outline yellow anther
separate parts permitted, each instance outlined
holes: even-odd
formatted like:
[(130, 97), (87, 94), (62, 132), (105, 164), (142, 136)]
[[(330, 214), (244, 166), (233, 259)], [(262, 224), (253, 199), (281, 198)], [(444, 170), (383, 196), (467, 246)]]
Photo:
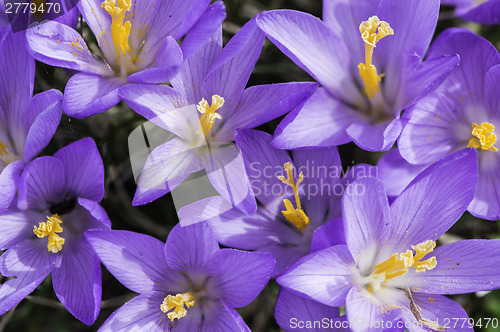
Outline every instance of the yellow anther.
[(5, 153), (6, 156), (9, 152), (6, 149), (7, 146), (8, 148), (8, 145), (4, 145), (3, 142), (0, 141), (0, 156), (3, 157)]
[(293, 166), (289, 161), (283, 165), (287, 175), (287, 179), (283, 176), (278, 176), (278, 179), (293, 189), (296, 204), (297, 208), (294, 208), (292, 203), (288, 199), (284, 199), (284, 203), (286, 210), (282, 211), (283, 216), (291, 223), (295, 226), (300, 230), (306, 228), (310, 221), (305, 212), (301, 209), (301, 205), (300, 201), (298, 188), (299, 184), (303, 181), (303, 174), (304, 173), (300, 172), (298, 181), (295, 183), (293, 175)]
[(423, 258), (429, 253), (433, 251), (436, 245), (435, 241), (429, 240), (411, 247), (415, 251), (414, 255), (412, 250), (408, 250), (404, 253), (392, 255), (390, 258), (379, 264), (374, 266), (374, 279), (377, 283), (372, 284), (371, 290), (379, 290), (381, 285), (387, 280), (403, 275), (408, 272), (409, 268), (415, 268), (417, 272), (422, 272), (426, 270), (431, 270), (437, 266), (437, 262), (436, 257), (432, 257), (426, 260), (420, 260)]
[(127, 55), (127, 52), (130, 53), (130, 48), (128, 42), (131, 27), (131, 23), (129, 21), (123, 22), (125, 17), (125, 13), (131, 9), (131, 0), (106, 0), (101, 3), (101, 7), (108, 12), (112, 19), (111, 28), (112, 38), (113, 44), (114, 44), (119, 58), (120, 58), (120, 54)]
[(62, 248), (66, 240), (55, 233), (61, 233), (63, 230), (61, 226), (62, 221), (56, 213), (50, 217), (47, 217), (47, 221), (39, 223), (38, 227), (34, 226), (34, 234), (39, 238), (43, 238), (48, 236), (48, 242), (47, 247), (49, 252), (56, 253), (63, 249)]
[(224, 98), (218, 95), (212, 95), (212, 103), (210, 106), (204, 98), (201, 100), (197, 106), (197, 110), (202, 114), (200, 118), (200, 122), (202, 126), (203, 134), (207, 135), (212, 128), (216, 119), (221, 119), (221, 116), (215, 112), (223, 106), (225, 101)]
[(492, 124), (487, 122), (483, 122), (480, 126), (475, 123), (472, 124), (472, 134), (474, 137), (469, 140), (468, 147), (472, 147), (476, 149), (482, 148), (482, 150), (495, 151), (499, 151), (494, 145), (497, 139), (496, 135), (494, 134), (495, 126)]
[(362, 63), (358, 64), (359, 72), (365, 88), (365, 92), (368, 97), (372, 99), (375, 97), (375, 93), (380, 91), (379, 83), (384, 74), (378, 75), (376, 67), (372, 63), (373, 52), (377, 42), (389, 35), (393, 35), (394, 31), (387, 22), (378, 20), (380, 19), (376, 16), (371, 16), (368, 21), (364, 21), (360, 24), (359, 29), (362, 38), (365, 44), (365, 64)]
[[(165, 297), (163, 302), (160, 307), (160, 308), (163, 313), (167, 313), (168, 318), (172, 321), (183, 317), (187, 314), (186, 306), (188, 308), (194, 306), (195, 302), (195, 298), (193, 294), (189, 292), (180, 294), (176, 294), (175, 296), (169, 295)], [(173, 311), (169, 311), (173, 309)]]

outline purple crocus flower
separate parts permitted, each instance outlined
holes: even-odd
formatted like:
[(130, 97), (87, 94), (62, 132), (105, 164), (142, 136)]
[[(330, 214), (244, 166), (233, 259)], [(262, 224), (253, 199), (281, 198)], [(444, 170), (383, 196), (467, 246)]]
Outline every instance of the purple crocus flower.
[(245, 252), (232, 249), (220, 249), (206, 222), (184, 227), (174, 226), (165, 243), (149, 236), (128, 231), (89, 231), (85, 235), (105, 266), (121, 283), (131, 290), (140, 294), (115, 311), (98, 331), (250, 331), (242, 319), (233, 308), (246, 306), (255, 299), (265, 286), (274, 267), (274, 259), (271, 254)]
[[(215, 11), (212, 19), (208, 20), (212, 25), (207, 26), (205, 21), (197, 24), (187, 36), (183, 44), (185, 61), (179, 73), (171, 81), (173, 87), (132, 84), (122, 88), (120, 93), (125, 101), (137, 112), (161, 127), (175, 134), (175, 138), (157, 147), (150, 155), (141, 174), (133, 204), (138, 205), (150, 202), (172, 190), (192, 173), (205, 169), (210, 182), (221, 196), (210, 197), (195, 203), (199, 212), (195, 215), (198, 221), (205, 220), (207, 209), (215, 205), (235, 206), (250, 214), (255, 213), (256, 203), (249, 187), (241, 154), (233, 144), (236, 128), (253, 128), (284, 114), (311, 95), (317, 87), (317, 83), (305, 82), (262, 85), (245, 88), (253, 68), (259, 56), (265, 38), (253, 19), (244, 25), (222, 50), (221, 19)], [(217, 31), (206, 38), (199, 37), (207, 31)], [(221, 6), (222, 2), (213, 4)]]
[(88, 48), (82, 36), (75, 30), (59, 22), (47, 22), (28, 31), (27, 38), (34, 58), (50, 65), (72, 69), (82, 72), (73, 76), (66, 86), (63, 103), (65, 112), (70, 116), (82, 118), (103, 112), (115, 105), (121, 100), (118, 91), (120, 87), (132, 82), (156, 84), (169, 81), (179, 68), (182, 61), (182, 54), (177, 42), (200, 17), (207, 8), (210, 0), (137, 1), (133, 0), (81, 0), (78, 5), (79, 10), (96, 37), (101, 53), (96, 57)]
[[(353, 331), (379, 331), (382, 320), (402, 329), (404, 321), (411, 331), (444, 330), (444, 326), (450, 327), (449, 319), (461, 319), (466, 324), (451, 329), (455, 331), (472, 331), (467, 322), (467, 314), (459, 305), (441, 294), (458, 294), (500, 288), (500, 240), (465, 240), (437, 247), (435, 241), (453, 225), (466, 209), (473, 197), (477, 181), (477, 155), (475, 149), (465, 149), (450, 155), (429, 167), (416, 178), (390, 206), (381, 182), (376, 178), (362, 178), (352, 184), (365, 189), (359, 193), (348, 188), (343, 198), (343, 213), (346, 241), (346, 245), (333, 246), (305, 257), (277, 280), (279, 284), (327, 305), (336, 306), (346, 305), (347, 318)], [(369, 328), (378, 323), (378, 328)]]
[(455, 28), (445, 31), (435, 40), (430, 55), (435, 56), (452, 52), (460, 54), (461, 64), (437, 90), (417, 103), (407, 115), (409, 120), (398, 142), (399, 151), (403, 159), (395, 152), (383, 158), (380, 165), (381, 173), (386, 173), (387, 182), (392, 182), (396, 171), (401, 184), (409, 183), (419, 170), (455, 151), (473, 146), (478, 152), (479, 176), (478, 184), (474, 199), (468, 208), (469, 212), (478, 217), (493, 220), (500, 219), (500, 154), (496, 134), (500, 125), (500, 96), (498, 86), (500, 75), (500, 54), (488, 41), (466, 29)]
[(335, 1), (325, 0), (323, 4), (323, 21), (306, 13), (289, 10), (280, 10), (261, 13), (257, 17), (258, 25), (278, 48), (322, 85), (302, 108), (290, 113), (278, 127), (273, 144), (277, 147), (287, 149), (312, 146), (335, 146), (353, 141), (360, 147), (369, 151), (388, 151), (401, 133), (403, 123), (400, 117), (401, 111), (407, 108), (438, 86), (459, 62), (458, 56), (454, 55), (432, 58), (422, 62), (434, 32), (439, 12), (439, 0), (406, 1), (396, 0), (347, 0)]
[(10, 205), (17, 191), (18, 183), (23, 167), (39, 153), (48, 143), (52, 137), (59, 123), (62, 112), (62, 94), (57, 90), (52, 89), (32, 97), (35, 69), (35, 62), (29, 55), (26, 47), (25, 32), (12, 33), (7, 27), (4, 38), (0, 38), (0, 98), (0, 213), (4, 212)]
[(82, 233), (89, 229), (109, 229), (111, 225), (106, 213), (98, 203), (102, 199), (104, 191), (104, 171), (102, 161), (93, 140), (86, 138), (71, 144), (56, 152), (53, 157), (40, 157), (31, 162), (25, 167), (20, 180), (17, 207), (11, 206), (7, 212), (0, 216), (0, 249), (5, 251), (0, 257), (0, 273), (6, 277), (17, 277), (7, 281), (0, 286), (0, 315), (10, 310), (29, 294), (51, 273), (54, 290), (58, 298), (70, 313), (87, 325), (93, 324), (100, 310), (101, 298), (101, 273), (99, 260)]
[(455, 15), (463, 19), (484, 24), (500, 24), (500, 0), (441, 0), (441, 4), (446, 5), (452, 5), (456, 6), (455, 11)]
[[(264, 132), (241, 129), (237, 131), (236, 142), (241, 149), (245, 162), (246, 170), (259, 205), (255, 214), (250, 216), (239, 210), (234, 208), (226, 212), (222, 211), (208, 221), (219, 243), (228, 246), (246, 250), (255, 250), (271, 252), (276, 256), (277, 262), (273, 277), (277, 276), (299, 259), (313, 251), (324, 242), (325, 234), (336, 234), (336, 237), (327, 239), (328, 246), (345, 243), (342, 220), (336, 218), (341, 217), (340, 199), (347, 184), (362, 176), (368, 176), (375, 171), (370, 165), (356, 165), (341, 180), (342, 168), (339, 155), (336, 148), (301, 149), (293, 151), (291, 159), (287, 151), (274, 148), (271, 144), (272, 136)], [(194, 210), (182, 213), (194, 214), (198, 211)]]

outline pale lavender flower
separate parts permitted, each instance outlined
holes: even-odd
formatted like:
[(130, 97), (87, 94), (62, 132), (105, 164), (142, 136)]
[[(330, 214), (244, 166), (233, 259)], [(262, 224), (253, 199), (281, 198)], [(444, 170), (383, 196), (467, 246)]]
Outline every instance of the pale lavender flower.
[(406, 322), (410, 331), (443, 330), (447, 319), (461, 319), (463, 323), (454, 327), (452, 331), (474, 331), (469, 325), (467, 313), (455, 302), (443, 296), (443, 294), (457, 294), (496, 289), (500, 287), (500, 240), (464, 240), (436, 247), (437, 239), (449, 229), (463, 213), (472, 199), (477, 181), (477, 157), (474, 149), (466, 149), (450, 155), (429, 167), (416, 178), (390, 206), (381, 182), (375, 178), (358, 179), (354, 184), (366, 188), (363, 193), (350, 192), (349, 187), (343, 199), (343, 216), (347, 245), (333, 246), (305, 257), (277, 280), (279, 284), (327, 305), (346, 307), (347, 318), (353, 331), (380, 331), (373, 324), (389, 322), (395, 327), (398, 322)]

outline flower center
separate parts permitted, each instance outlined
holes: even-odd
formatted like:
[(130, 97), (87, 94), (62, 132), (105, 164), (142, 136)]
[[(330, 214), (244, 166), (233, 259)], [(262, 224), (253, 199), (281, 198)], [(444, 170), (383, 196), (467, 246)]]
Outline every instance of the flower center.
[(59, 214), (55, 214), (50, 217), (47, 217), (47, 222), (40, 222), (38, 227), (34, 226), (34, 234), (39, 238), (43, 238), (48, 236), (48, 242), (47, 247), (49, 252), (56, 253), (63, 249), (62, 248), (63, 244), (65, 243), (65, 239), (61, 237), (55, 233), (61, 233), (63, 230), (61, 226), (62, 221), (58, 215)]
[(203, 134), (207, 135), (212, 128), (216, 119), (221, 119), (221, 117), (216, 111), (223, 106), (225, 101), (224, 98), (218, 95), (212, 95), (212, 104), (209, 106), (208, 102), (203, 98), (202, 99), (197, 106), (197, 110), (202, 114), (200, 118), (200, 122), (202, 126)]
[(381, 285), (387, 281), (399, 276), (406, 274), (410, 268), (415, 268), (417, 272), (423, 272), (426, 270), (430, 270), (436, 267), (437, 263), (436, 257), (432, 257), (425, 260), (421, 260), (429, 253), (432, 252), (436, 245), (435, 241), (429, 240), (411, 247), (416, 252), (414, 255), (412, 250), (408, 250), (404, 253), (399, 254), (397, 253), (391, 256), (390, 258), (379, 264), (374, 266), (375, 271), (372, 275), (372, 279), (368, 290), (372, 293), (381, 289)]
[(480, 126), (475, 123), (472, 124), (472, 134), (474, 137), (469, 140), (468, 147), (472, 147), (476, 149), (482, 148), (482, 150), (495, 151), (499, 151), (494, 145), (496, 142), (497, 138), (494, 132), (495, 128), (493, 124), (487, 122), (483, 122)]
[(163, 313), (167, 313), (168, 318), (172, 321), (175, 319), (179, 319), (183, 317), (187, 314), (187, 308), (194, 306), (195, 302), (195, 298), (193, 294), (189, 292), (179, 294), (174, 295), (176, 296), (169, 295), (165, 297), (163, 302), (160, 307), (160, 308)]
[(365, 64), (362, 63), (358, 64), (359, 72), (365, 88), (366, 95), (371, 99), (375, 98), (375, 93), (380, 91), (379, 83), (384, 74), (378, 75), (376, 67), (372, 63), (373, 52), (377, 42), (388, 35), (393, 35), (394, 32), (387, 22), (378, 20), (380, 19), (376, 16), (372, 16), (366, 21), (364, 21), (360, 24), (359, 29), (362, 38), (365, 44)]
[(301, 206), (298, 189), (299, 184), (303, 181), (303, 174), (304, 173), (300, 172), (298, 181), (295, 183), (293, 175), (293, 166), (289, 161), (283, 165), (287, 175), (287, 179), (283, 176), (278, 176), (278, 179), (293, 189), (296, 204), (297, 208), (294, 208), (290, 200), (286, 199), (283, 200), (286, 210), (281, 212), (286, 219), (300, 230), (304, 230), (310, 222), (309, 218), (301, 208)]
[(3, 157), (9, 154), (9, 153), (6, 148), (7, 146), (8, 148), (8, 144), (6, 145), (2, 144), (4, 143), (0, 141), (0, 157)]
[(131, 25), (130, 21), (124, 22), (123, 21), (125, 17), (125, 13), (131, 9), (131, 0), (106, 0), (101, 3), (101, 7), (107, 11), (112, 18), (111, 29), (112, 36), (112, 40), (117, 52), (118, 57), (119, 59), (121, 54), (125, 56), (130, 52), (130, 48), (128, 42), (128, 38), (130, 33)]

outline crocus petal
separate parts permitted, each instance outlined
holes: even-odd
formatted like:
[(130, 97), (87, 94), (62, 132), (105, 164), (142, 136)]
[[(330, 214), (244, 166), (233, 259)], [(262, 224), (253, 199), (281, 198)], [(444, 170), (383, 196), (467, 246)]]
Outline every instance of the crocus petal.
[(94, 201), (83, 198), (78, 198), (77, 202), (81, 206), (86, 210), (87, 210), (90, 215), (88, 229), (111, 229), (111, 222), (104, 208), (99, 205), (99, 203)]
[(491, 67), (500, 63), (500, 55), (493, 45), (483, 38), (465, 28), (451, 28), (440, 34), (433, 43), (428, 55), (429, 59), (435, 57), (448, 54), (459, 54), (460, 58), (460, 66), (448, 78), (446, 83), (448, 94), (455, 98), (458, 104), (470, 104), (474, 106), (483, 104), (483, 92), (486, 73)]
[(310, 14), (289, 10), (279, 10), (261, 13), (257, 17), (257, 23), (267, 36), (276, 46), (299, 66), (306, 71), (321, 84), (329, 89), (332, 94), (342, 100), (354, 103), (359, 96), (359, 91), (356, 87), (349, 69), (350, 62), (347, 48), (340, 38), (335, 35), (324, 23)]
[(375, 14), (381, 1), (361, 1), (339, 0), (333, 1), (323, 0), (323, 20), (330, 30), (335, 32), (339, 36), (341, 36), (349, 51), (350, 58), (352, 59), (351, 74), (359, 76), (357, 65), (365, 60), (365, 47), (363, 42), (361, 42), (361, 35), (359, 31), (359, 26), (361, 22), (366, 20)]
[(327, 214), (333, 196), (335, 196), (334, 187), (339, 180), (342, 172), (342, 168), (339, 154), (334, 146), (329, 148), (315, 149), (301, 149), (293, 151), (293, 160), (298, 172), (303, 174), (304, 179), (301, 185), (304, 194), (301, 200), (308, 217), (309, 217), (313, 226), (316, 227), (323, 223)]
[[(392, 104), (395, 100), (396, 94), (399, 90), (402, 79), (401, 72), (405, 59), (402, 55), (409, 51), (413, 51), (421, 58), (423, 58), (428, 48), (435, 30), (439, 14), (439, 0), (426, 0), (414, 2), (410, 2), (394, 0), (381, 0), (378, 12), (378, 17), (382, 20), (388, 22), (394, 31), (394, 35), (387, 38), (377, 44), (376, 54), (381, 59), (382, 67), (385, 67), (385, 74), (384, 89), (388, 99)], [(455, 52), (446, 54), (454, 54)]]
[[(147, 68), (131, 75), (127, 77), (128, 82), (143, 83), (151, 83), (151, 84), (168, 82), (177, 72), (179, 70), (182, 63), (182, 53), (180, 48), (175, 39), (169, 36), (162, 42), (155, 59), (151, 64), (147, 65)], [(141, 56), (137, 60), (137, 67), (145, 66), (145, 65)]]
[(303, 258), (291, 267), (288, 272), (277, 279), (277, 282), (282, 286), (305, 295), (307, 298), (316, 300), (326, 305), (335, 306), (341, 306), (345, 304), (345, 299), (351, 286), (350, 275), (350, 268), (355, 264), (351, 254), (346, 245), (338, 245), (309, 255)]
[(452, 154), (430, 166), (418, 175), (391, 205), (391, 213), (394, 224), (390, 224), (388, 236), (398, 241), (398, 248), (407, 250), (411, 246), (429, 240), (435, 240), (451, 227), (465, 211), (472, 199), (476, 188), (477, 180), (477, 155), (475, 149), (469, 148)]
[(500, 94), (497, 82), (500, 81), (500, 64), (489, 69), (486, 74), (485, 83), (484, 91), (485, 89), (485, 102), (488, 107), (489, 105), (489, 111), (494, 115), (500, 115)]
[[(442, 326), (447, 330), (460, 331), (475, 331), (469, 324), (469, 317), (463, 308), (454, 301), (444, 296), (439, 295), (427, 294), (413, 293), (412, 296), (415, 303), (420, 309), (420, 316), (425, 319), (436, 322)], [(420, 327), (421, 325), (415, 318), (413, 314), (408, 307), (404, 307), (403, 316), (405, 323), (409, 328), (409, 332), (414, 332), (429, 331), (429, 329)]]
[(484, 2), (461, 15), (458, 15), (463, 19), (490, 25), (496, 25), (500, 23), (500, 18), (498, 14), (500, 11), (500, 0), (489, 0)]
[(183, 227), (176, 225), (169, 234), (166, 243), (164, 251), (166, 261), (169, 267), (176, 271), (206, 272), (213, 275), (218, 272), (222, 263), (221, 258), (221, 253), (218, 244), (215, 239), (210, 228), (206, 222), (199, 223)]
[(105, 56), (108, 63), (115, 63), (117, 59), (117, 54), (115, 46), (112, 40), (111, 26), (112, 20), (111, 15), (102, 8), (102, 0), (80, 0), (77, 5), (84, 19), (94, 34), (100, 48)]
[(120, 87), (127, 83), (122, 78), (104, 77), (99, 75), (84, 73), (79, 73), (70, 78), (65, 89), (63, 103), (64, 110), (67, 115), (77, 118), (83, 118), (101, 113), (116, 105), (121, 99), (118, 92)]
[[(104, 230), (90, 230), (85, 233), (86, 238), (101, 260), (108, 270), (125, 286), (131, 290), (140, 293), (150, 292), (159, 288), (164, 290), (164, 287), (178, 288), (179, 282), (182, 282), (182, 277), (178, 278), (171, 270), (166, 263), (164, 256), (164, 244), (160, 241), (150, 236), (128, 231), (114, 230), (110, 231)], [(170, 285), (162, 285), (166, 283), (170, 283)]]
[(236, 145), (224, 143), (219, 147), (212, 143), (209, 158), (203, 160), (205, 170), (211, 183), (217, 192), (235, 207), (250, 215), (254, 214), (257, 208), (256, 201), (254, 197), (253, 192), (250, 186), (250, 182), (246, 175), (244, 162), (241, 150)]
[(6, 250), (11, 247), (24, 240), (32, 238), (33, 232), (33, 226), (46, 219), (46, 216), (33, 211), (21, 211), (14, 207), (12, 207), (4, 214), (0, 216), (0, 233), (2, 236), (0, 239), (0, 250)]
[(283, 175), (283, 168), (286, 162), (291, 162), (290, 156), (285, 151), (274, 148), (271, 144), (272, 136), (266, 133), (260, 131), (244, 129), (240, 129), (236, 131), (235, 139), (236, 143), (241, 150), (245, 163), (247, 175), (256, 198), (264, 205), (271, 215), (276, 215), (283, 207), (281, 193), (286, 193), (286, 185), (281, 182), (278, 178), (279, 175)]
[(66, 179), (64, 187), (76, 196), (96, 201), (101, 201), (104, 194), (104, 167), (95, 142), (90, 138), (85, 138), (69, 145), (61, 149), (53, 156), (62, 162), (64, 166)]
[(348, 170), (340, 180), (339, 182), (334, 185), (333, 189), (334, 197), (330, 202), (330, 206), (325, 220), (330, 220), (342, 217), (342, 202), (341, 198), (350, 184), (360, 178), (369, 177), (378, 177), (378, 169), (371, 165), (367, 164), (357, 164), (351, 167), (348, 167)]
[(417, 55), (414, 58), (415, 63), (407, 68), (403, 75), (401, 82), (402, 86), (399, 91), (401, 92), (398, 97), (397, 105), (400, 105), (404, 109), (410, 106), (437, 88), (459, 64), (460, 60), (459, 56), (456, 54), (451, 54), (436, 58), (428, 59), (424, 62), (420, 64), (420, 59)]
[[(127, 21), (130, 21), (131, 25), (128, 41), (132, 54), (138, 54), (142, 45), (149, 34), (153, 22), (157, 15), (163, 15), (158, 11), (161, 1), (162, 0), (144, 0), (140, 1), (133, 1), (130, 10), (127, 12), (126, 17)], [(105, 10), (104, 15), (110, 16)]]
[[(295, 294), (283, 288), (281, 288), (278, 294), (275, 310), (275, 318), (280, 327), (287, 332), (294, 331), (298, 326), (293, 324), (294, 321), (296, 325), (298, 321), (306, 322), (313, 321), (321, 321), (325, 318), (332, 319), (339, 316), (339, 309), (335, 307), (325, 305), (316, 301), (311, 300)], [(315, 328), (301, 327), (300, 331), (314, 332), (319, 330)]]
[[(122, 332), (139, 330), (144, 331), (159, 332), (170, 331), (170, 321), (167, 316), (159, 309), (166, 295), (159, 292), (142, 294), (127, 302), (113, 313), (98, 330), (102, 332)], [(187, 318), (191, 311), (190, 309), (187, 315), (182, 318)]]
[(20, 243), (8, 250), (0, 256), (0, 271), (3, 276), (8, 277), (18, 277), (7, 281), (0, 286), (0, 314), (3, 314), (19, 303), (24, 298), (32, 292), (45, 278), (57, 264), (61, 255), (55, 255), (47, 250), (46, 241), (37, 240), (27, 240)]
[(388, 200), (382, 184), (379, 179), (371, 177), (359, 179), (348, 186), (346, 191), (343, 196), (343, 213), (346, 242), (349, 249), (353, 256), (357, 255), (365, 249), (378, 241), (383, 242), (384, 240), (383, 235), (388, 224), (391, 223)]
[[(59, 124), (62, 113), (62, 94), (58, 90), (52, 89), (51, 90), (41, 93), (31, 99), (27, 112), (24, 113), (25, 122), (31, 122), (31, 124), (25, 128), (29, 128), (28, 134), (26, 140), (24, 154), (24, 160), (28, 161), (34, 158), (48, 144), (55, 132)], [(26, 117), (33, 117), (33, 121), (26, 121)], [(28, 112), (33, 114), (31, 115), (27, 115)]]
[(82, 36), (72, 28), (62, 23), (54, 21), (47, 21), (42, 24), (28, 30), (27, 33), (27, 40), (33, 57), (37, 60), (53, 66), (66, 68), (81, 71), (88, 73), (104, 75), (111, 75), (112, 71), (102, 62), (96, 59), (89, 50)]
[(382, 182), (388, 196), (393, 197), (398, 196), (410, 183), (426, 166), (424, 165), (414, 165), (407, 162), (401, 155), (398, 148), (395, 148), (384, 155), (379, 161), (377, 165), (378, 177)]
[(413, 164), (422, 164), (427, 165), (435, 162), (444, 157), (457, 148), (458, 144), (452, 123), (462, 123), (461, 115), (456, 110), (456, 103), (449, 97), (437, 92), (429, 95), (416, 104), (413, 108), (408, 122), (403, 131), (398, 141), (399, 150), (404, 159)]
[(436, 267), (423, 273), (412, 272), (402, 277), (412, 284), (414, 292), (436, 294), (456, 294), (469, 293), (487, 290), (492, 290), (500, 287), (500, 267), (497, 263), (497, 258), (500, 252), (500, 240), (464, 240), (437, 247), (429, 256), (436, 257), (437, 263)]
[(310, 99), (306, 101), (302, 107), (298, 107), (285, 117), (276, 130), (275, 138), (272, 144), (281, 149), (293, 149), (303, 147), (320, 147), (341, 145), (350, 142), (351, 138), (347, 135), (346, 130), (352, 122), (362, 121), (363, 117), (353, 110), (333, 97), (325, 88), (320, 88), (313, 93)]
[(25, 168), (22, 174), (19, 182), (18, 203), (18, 207), (23, 210), (32, 209), (44, 209), (48, 207), (49, 202), (56, 202), (60, 201), (65, 193), (65, 169), (63, 163), (59, 160), (52, 157), (40, 157), (28, 164)]
[(35, 71), (35, 61), (30, 57), (26, 48), (25, 32), (14, 33), (9, 30), (0, 45), (0, 77), (2, 77), (0, 84), (0, 112), (6, 117), (7, 125), (13, 136), (17, 139), (22, 142), (26, 133), (23, 127), (22, 116), (32, 96)]
[(185, 1), (179, 0), (167, 1), (169, 2), (158, 1), (156, 7), (156, 12), (154, 20), (147, 28), (149, 31), (143, 45), (139, 45), (141, 54), (144, 58), (142, 62), (147, 63), (153, 62), (158, 51), (159, 45), (169, 36), (173, 37), (175, 40), (179, 40), (197, 21), (209, 5), (210, 0), (189, 0)]
[[(187, 110), (176, 109), (188, 105), (181, 93), (169, 87), (161, 85), (135, 84), (128, 84), (120, 89), (120, 95), (127, 104), (136, 112), (157, 125), (176, 134), (181, 137), (186, 137), (188, 129), (185, 117), (191, 114), (185, 114)], [(194, 108), (194, 114), (199, 121), (198, 112)]]
[(218, 242), (226, 246), (247, 250), (254, 250), (268, 247), (280, 242), (287, 243), (293, 243), (292, 239), (298, 234), (279, 219), (271, 220), (267, 213), (259, 208), (255, 215), (249, 216), (237, 208), (233, 208), (228, 211), (207, 220)]
[[(377, 322), (382, 322), (382, 317), (381, 308), (365, 298), (361, 290), (357, 285), (356, 287), (351, 288), (346, 298), (346, 310), (347, 318), (350, 324), (351, 330), (354, 332), (375, 332), (380, 330), (380, 327), (375, 327)], [(375, 324), (372, 326), (369, 324)]]
[(387, 151), (392, 147), (399, 136), (403, 128), (402, 120), (398, 116), (390, 122), (385, 122), (374, 124), (369, 123), (364, 121), (352, 123), (347, 129), (347, 133), (355, 143), (357, 145), (363, 149), (369, 151)]
[(266, 253), (248, 252), (231, 249), (221, 249), (221, 265), (219, 275), (220, 285), (224, 301), (231, 307), (243, 307), (251, 303), (264, 288), (268, 282), (275, 265), (275, 259), (273, 255)]
[(308, 245), (299, 243), (296, 246), (294, 242), (304, 241), (303, 237), (295, 236), (291, 245), (289, 245), (284, 241), (280, 243), (267, 247), (262, 248), (257, 251), (262, 252), (267, 252), (273, 254), (276, 258), (276, 265), (271, 275), (273, 279), (278, 277), (284, 273), (300, 259), (309, 254), (310, 252)]
[(221, 331), (228, 332), (250, 332), (249, 328), (238, 313), (223, 301), (218, 301), (213, 303), (208, 307), (203, 307), (203, 323), (202, 328), (198, 331), (205, 332), (217, 332)]
[(337, 245), (344, 244), (346, 243), (344, 229), (344, 225), (342, 219), (337, 218), (317, 228), (313, 233), (311, 241), (311, 252), (315, 252)]
[(0, 192), (2, 193), (0, 196), (0, 214), (4, 212), (10, 205), (16, 194), (18, 187), (19, 180), (25, 164), (21, 161), (16, 161), (8, 165), (1, 171), (0, 178)]
[(228, 43), (218, 57), (203, 82), (201, 90), (206, 100), (214, 95), (219, 95), (225, 99), (225, 103), (219, 111), (222, 117), (231, 114), (235, 108), (247, 83), (254, 66), (260, 54), (265, 37), (256, 24), (254, 18), (241, 28), (238, 32)]
[(229, 118), (225, 124), (221, 133), (217, 133), (218, 140), (222, 140), (232, 141), (234, 138), (234, 130), (237, 128), (255, 128), (262, 124), (272, 120), (288, 112), (311, 95), (318, 86), (316, 83), (306, 82), (288, 83), (253, 86), (247, 89), (243, 92), (242, 97), (235, 111)]
[(148, 203), (174, 189), (184, 181), (189, 175), (202, 169), (203, 167), (198, 156), (196, 155), (196, 151), (191, 150), (184, 142), (177, 138), (175, 138), (155, 148), (148, 157), (137, 183), (137, 190), (135, 194), (133, 204), (140, 205)]
[(170, 83), (175, 90), (182, 95), (187, 104), (198, 104), (203, 98), (201, 87), (203, 80), (210, 70), (216, 59), (222, 50), (222, 28), (220, 22), (217, 30), (213, 33), (211, 37), (206, 37), (205, 34), (213, 31), (205, 31), (205, 28), (210, 28), (210, 26), (206, 27), (206, 22), (200, 21), (188, 34), (184, 40), (182, 46), (184, 58), (184, 62), (176, 76), (172, 78)]
[[(211, 65), (215, 59), (213, 55), (217, 56), (222, 49), (222, 44), (221, 25), (226, 16), (225, 10), (225, 6), (222, 1), (217, 1), (206, 9), (202, 16), (194, 26), (187, 33), (182, 43), (181, 47), (184, 59), (187, 60), (191, 59), (194, 55), (203, 49), (204, 51), (211, 50), (203, 57), (199, 57), (204, 60), (199, 62), (200, 65), (206, 61), (211, 67)], [(198, 78), (202, 79), (208, 73), (208, 69), (203, 76), (194, 75)], [(206, 43), (214, 44), (210, 46), (206, 45)]]
[[(196, 331), (201, 331), (204, 318), (204, 313), (201, 307), (195, 305), (195, 306), (191, 308), (183, 318), (182, 320), (177, 321), (172, 328), (172, 332)], [(212, 306), (215, 312), (220, 312), (215, 309), (219, 306)]]
[(145, 52), (159, 44), (160, 41), (170, 35), (177, 40), (181, 38), (192, 26), (204, 12), (208, 6), (210, 2), (209, 0), (175, 0), (173, 1), (158, 1), (157, 12), (144, 46)]
[(91, 246), (84, 239), (80, 239), (78, 244), (65, 244), (61, 264), (52, 271), (52, 279), (54, 290), (58, 298), (68, 311), (85, 324), (90, 325), (94, 323), (99, 313), (101, 305), (101, 292), (102, 288), (100, 260), (94, 253)]
[(234, 207), (226, 199), (221, 196), (211, 196), (213, 197), (208, 197), (187, 205), (178, 210), (178, 215), (179, 219), (182, 226), (186, 226), (203, 221), (208, 220), (221, 214), (232, 209)]
[(473, 200), (469, 206), (468, 211), (475, 216), (481, 218), (489, 220), (496, 220), (500, 219), (500, 192), (498, 188), (500, 188), (500, 172), (496, 169), (491, 171), (480, 171), (478, 175), (478, 182), (476, 191)]

